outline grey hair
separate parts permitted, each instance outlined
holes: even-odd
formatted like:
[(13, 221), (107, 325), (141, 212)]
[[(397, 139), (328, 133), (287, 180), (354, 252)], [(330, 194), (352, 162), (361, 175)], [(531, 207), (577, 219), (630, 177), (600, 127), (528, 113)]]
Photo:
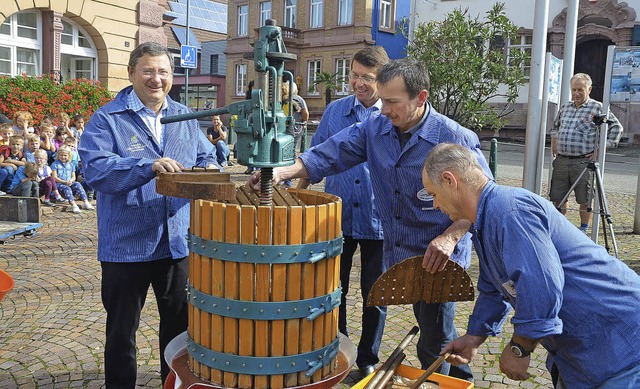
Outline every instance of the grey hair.
[(379, 85), (387, 85), (393, 79), (401, 76), (405, 84), (406, 91), (411, 99), (415, 98), (422, 90), (429, 90), (430, 86), (430, 82), (427, 69), (419, 62), (408, 58), (401, 58), (403, 59), (392, 60), (381, 67), (378, 73), (376, 80)]
[(149, 55), (153, 57), (165, 55), (168, 57), (171, 66), (172, 72), (174, 69), (174, 64), (173, 59), (169, 50), (165, 47), (157, 43), (153, 42), (146, 42), (137, 46), (130, 54), (128, 66), (133, 69), (135, 68), (139, 59), (145, 55)]
[(580, 80), (584, 82), (586, 87), (588, 87), (592, 86), (592, 81), (591, 77), (588, 74), (584, 73), (576, 73), (571, 77), (570, 82), (570, 83), (574, 81), (575, 80)]
[(442, 185), (442, 172), (449, 171), (456, 173), (459, 177), (468, 182), (472, 182), (478, 171), (484, 175), (484, 172), (473, 152), (469, 149), (461, 145), (448, 143), (441, 143), (436, 146), (430, 151), (425, 160), (423, 166), (423, 170), (431, 182), (438, 187)]

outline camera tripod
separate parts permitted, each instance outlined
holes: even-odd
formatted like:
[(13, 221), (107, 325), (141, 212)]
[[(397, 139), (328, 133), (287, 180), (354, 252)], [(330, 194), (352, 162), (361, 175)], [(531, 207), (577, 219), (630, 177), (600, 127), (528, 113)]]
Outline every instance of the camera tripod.
[[(593, 160), (588, 162), (586, 166), (566, 194), (557, 207), (560, 210), (585, 174), (590, 171), (594, 173), (592, 177), (591, 188), (588, 195), (587, 212), (591, 213), (593, 209), (591, 205), (593, 201), (593, 196), (594, 190), (593, 181), (595, 181), (599, 204), (599, 213), (604, 227), (605, 221), (608, 227), (614, 251), (615, 257), (619, 258), (618, 249), (614, 231), (612, 218), (610, 213), (603, 186), (602, 176), (599, 169), (599, 163)], [(606, 229), (603, 227), (604, 246), (608, 253), (610, 250)], [(597, 156), (597, 152), (593, 154)]]

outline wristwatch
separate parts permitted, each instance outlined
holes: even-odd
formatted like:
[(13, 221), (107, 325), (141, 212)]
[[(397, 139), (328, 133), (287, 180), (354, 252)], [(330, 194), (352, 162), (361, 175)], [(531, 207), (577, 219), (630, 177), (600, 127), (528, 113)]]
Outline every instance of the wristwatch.
[(531, 351), (526, 350), (523, 346), (512, 340), (511, 339), (509, 343), (509, 346), (512, 353), (515, 357), (520, 358), (526, 357), (530, 355)]

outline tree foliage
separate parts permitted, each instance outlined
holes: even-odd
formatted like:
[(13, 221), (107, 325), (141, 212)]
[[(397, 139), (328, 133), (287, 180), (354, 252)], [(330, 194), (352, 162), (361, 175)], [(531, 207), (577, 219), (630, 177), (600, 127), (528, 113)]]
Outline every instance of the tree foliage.
[(316, 78), (313, 83), (311, 90), (318, 87), (318, 85), (324, 85), (325, 89), (324, 93), (325, 95), (325, 104), (329, 105), (332, 100), (332, 95), (334, 91), (338, 90), (341, 86), (341, 80), (338, 76), (338, 73), (332, 74), (328, 72), (322, 71), (317, 73)]
[[(518, 28), (506, 17), (504, 3), (497, 3), (488, 11), (484, 20), (470, 15), (468, 10), (457, 9), (447, 15), (444, 21), (434, 21), (418, 25), (414, 32), (414, 38), (408, 45), (408, 56), (422, 62), (428, 67), (430, 78), (430, 100), (436, 110), (469, 128), (476, 130), (483, 128), (499, 129), (505, 124), (504, 116), (513, 111), (519, 88), (525, 82), (523, 68), (528, 54), (523, 50), (511, 49), (507, 57), (507, 45), (510, 40), (515, 42), (518, 37)], [(490, 104), (493, 98), (507, 103), (505, 104)]]

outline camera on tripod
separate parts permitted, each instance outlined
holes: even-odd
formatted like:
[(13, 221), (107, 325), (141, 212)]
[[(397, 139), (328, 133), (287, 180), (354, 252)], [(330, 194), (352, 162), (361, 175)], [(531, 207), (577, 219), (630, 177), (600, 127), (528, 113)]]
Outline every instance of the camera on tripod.
[(592, 118), (592, 122), (596, 125), (599, 126), (605, 123), (609, 124), (609, 125), (614, 123), (614, 121), (612, 120), (605, 120), (607, 119), (607, 115), (605, 114), (594, 114)]

